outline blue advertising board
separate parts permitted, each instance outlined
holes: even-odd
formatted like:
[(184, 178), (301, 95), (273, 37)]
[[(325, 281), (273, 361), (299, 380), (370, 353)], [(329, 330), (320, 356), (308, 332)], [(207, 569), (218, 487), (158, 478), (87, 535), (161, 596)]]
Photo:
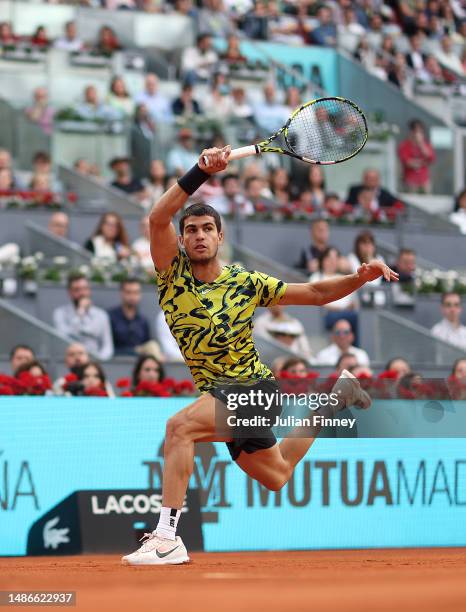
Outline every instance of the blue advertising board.
[[(250, 479), (232, 462), (224, 444), (202, 444), (196, 450), (195, 467), (190, 486), (199, 490), (203, 520), (204, 549), (209, 551), (420, 546), (466, 546), (466, 446), (464, 438), (342, 439), (321, 438), (317, 440), (297, 468), (291, 481), (279, 492), (269, 492)], [(75, 491), (159, 489), (163, 462), (161, 451), (166, 419), (190, 402), (189, 398), (152, 399), (138, 398), (108, 400), (100, 398), (5, 398), (0, 399), (0, 555), (25, 555), (30, 527), (51, 509)], [(396, 402), (401, 412), (413, 409), (413, 402)], [(108, 512), (119, 512), (115, 501)], [(105, 511), (96, 502), (96, 513)]]
[[(338, 80), (338, 57), (335, 49), (312, 46), (291, 46), (280, 43), (256, 41), (252, 43), (245, 41), (241, 41), (241, 51), (248, 60), (266, 62), (267, 56), (297, 71), (304, 78), (298, 80), (289, 74), (277, 72), (278, 84), (284, 88), (292, 86), (300, 87), (305, 83), (313, 83), (318, 85), (330, 95), (339, 95)], [(225, 40), (217, 39), (214, 44), (219, 51), (223, 51), (226, 47)]]

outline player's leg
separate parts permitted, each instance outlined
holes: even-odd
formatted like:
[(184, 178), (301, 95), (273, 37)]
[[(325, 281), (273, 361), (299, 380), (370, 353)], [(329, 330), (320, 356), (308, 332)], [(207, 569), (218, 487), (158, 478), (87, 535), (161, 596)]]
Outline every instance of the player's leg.
[[(264, 486), (272, 490), (278, 490), (286, 484), (291, 477), (295, 467), (305, 455), (321, 431), (321, 425), (317, 424), (306, 427), (295, 427), (288, 437), (283, 439), (279, 444), (273, 444), (273, 436), (269, 448), (254, 449), (254, 440), (251, 440), (250, 448), (245, 447), (236, 459), (237, 464), (250, 476), (258, 481)], [(356, 377), (344, 369), (340, 378), (331, 391), (339, 397), (339, 402), (333, 409), (329, 406), (319, 408), (319, 414), (333, 416), (335, 411), (340, 411), (346, 407), (353, 406), (366, 409), (371, 405), (371, 399), (366, 392), (362, 390)]]
[(194, 464), (194, 446), (196, 442), (210, 441), (227, 442), (230, 438), (217, 435), (216, 429), (215, 400), (210, 394), (206, 394), (176, 414), (167, 421), (164, 445), (163, 496), (163, 506), (181, 509)]
[(180, 537), (176, 535), (176, 530), (194, 463), (194, 442), (215, 441), (227, 442), (231, 439), (216, 434), (215, 399), (207, 393), (168, 420), (164, 445), (163, 493), (162, 507), (157, 528), (151, 533), (145, 534), (145, 541), (137, 551), (122, 558), (122, 563), (126, 565), (146, 565), (179, 564), (189, 561), (186, 549)]

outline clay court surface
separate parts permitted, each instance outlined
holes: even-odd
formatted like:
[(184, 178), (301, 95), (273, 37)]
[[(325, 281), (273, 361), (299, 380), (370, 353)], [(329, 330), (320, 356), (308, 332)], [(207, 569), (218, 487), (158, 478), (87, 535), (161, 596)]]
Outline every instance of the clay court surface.
[(143, 610), (166, 610), (170, 612), (242, 611), (261, 612), (295, 610), (318, 611), (340, 610), (347, 612), (366, 610), (401, 612), (405, 610), (415, 610), (443, 612), (466, 610), (466, 549), (445, 549), (433, 549), (236, 553), (194, 553), (190, 565), (167, 567), (122, 567), (117, 555), (102, 555), (44, 558), (0, 558), (0, 590), (73, 590), (77, 592), (77, 604), (74, 609), (96, 611), (128, 612)]

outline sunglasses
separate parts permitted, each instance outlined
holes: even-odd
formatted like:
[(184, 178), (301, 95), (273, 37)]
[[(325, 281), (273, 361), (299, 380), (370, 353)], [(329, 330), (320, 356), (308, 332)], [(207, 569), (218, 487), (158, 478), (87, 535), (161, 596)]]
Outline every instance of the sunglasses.
[(338, 330), (334, 332), (335, 337), (336, 336), (344, 336), (349, 335), (353, 332), (350, 330)]
[(461, 307), (461, 303), (459, 302), (446, 302), (442, 305), (445, 307), (453, 307), (457, 308)]

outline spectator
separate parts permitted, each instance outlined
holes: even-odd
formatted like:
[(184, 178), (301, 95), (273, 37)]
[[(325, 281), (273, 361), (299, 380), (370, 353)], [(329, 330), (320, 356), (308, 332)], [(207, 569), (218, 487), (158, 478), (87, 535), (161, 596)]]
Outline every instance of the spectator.
[(441, 65), (445, 68), (452, 71), (454, 73), (463, 77), (465, 76), (462, 63), (458, 55), (453, 50), (452, 38), (446, 33), (441, 39), (440, 43), (441, 45), (441, 50), (437, 52), (436, 56)]
[(311, 39), (314, 44), (321, 46), (333, 47), (336, 46), (337, 40), (337, 31), (335, 23), (332, 22), (332, 14), (330, 9), (326, 6), (321, 6), (317, 12), (317, 17), (319, 24), (311, 33)]
[(184, 360), (176, 341), (171, 333), (162, 310), (160, 310), (157, 315), (155, 321), (155, 327), (156, 337), (161, 348), (163, 354), (168, 361), (179, 362), (183, 362)]
[(77, 104), (75, 108), (76, 111), (83, 119), (91, 121), (114, 121), (120, 118), (121, 114), (120, 110), (102, 102), (99, 98), (97, 88), (93, 85), (85, 86), (83, 102)]
[(466, 384), (466, 358), (458, 358), (454, 363), (452, 369), (451, 375), (457, 380), (461, 381)]
[(49, 175), (45, 174), (34, 174), (31, 179), (29, 186), (30, 190), (34, 192), (43, 193), (50, 193), (54, 190)]
[(167, 158), (167, 168), (170, 174), (175, 174), (180, 177), (198, 162), (198, 154), (195, 150), (193, 136), (191, 129), (187, 128), (181, 128), (178, 134), (178, 145), (169, 151)]
[(98, 53), (102, 55), (109, 56), (113, 55), (114, 52), (122, 49), (121, 45), (116, 34), (112, 28), (104, 25), (100, 28), (97, 42), (95, 48)]
[(129, 278), (121, 282), (120, 289), (120, 305), (109, 310), (109, 316), (112, 330), (113, 342), (116, 355), (121, 354), (135, 354), (138, 348), (150, 340), (150, 333), (149, 324), (146, 318), (140, 313), (139, 308), (142, 296), (141, 289), (141, 284), (139, 280), (133, 278)]
[(376, 208), (374, 190), (367, 187), (363, 187), (358, 191), (357, 204), (354, 210), (354, 218), (365, 223), (372, 223), (382, 219), (384, 219), (384, 212)]
[[(325, 196), (324, 204), (323, 208), (326, 215), (334, 218), (338, 218), (342, 216), (346, 213), (351, 212), (351, 208), (343, 202), (337, 193), (327, 193)], [(310, 202), (308, 206), (311, 206)]]
[(351, 50), (354, 50), (354, 44), (358, 41), (360, 37), (364, 35), (366, 31), (364, 27), (358, 22), (356, 14), (354, 10), (350, 7), (343, 9), (343, 23), (337, 27), (339, 37), (348, 37), (356, 41), (351, 45)]
[(180, 96), (173, 101), (172, 106), (172, 111), (174, 115), (179, 116), (189, 117), (193, 115), (198, 115), (202, 113), (199, 103), (193, 97), (193, 90), (192, 85), (188, 83), (183, 83)]
[(432, 335), (461, 349), (466, 351), (466, 326), (461, 323), (462, 306), (460, 294), (453, 292), (447, 292), (442, 295), (441, 308), (443, 319), (432, 327), (431, 331)]
[(358, 196), (361, 189), (366, 188), (373, 190), (373, 196), (374, 208), (375, 210), (381, 207), (392, 207), (398, 202), (397, 198), (394, 196), (387, 190), (381, 186), (380, 172), (373, 168), (367, 168), (362, 175), (362, 182), (359, 184), (350, 186), (346, 202), (352, 206), (357, 206)]
[[(133, 157), (137, 159), (137, 155), (134, 151), (136, 150), (136, 144), (137, 139), (143, 139), (143, 141), (147, 142), (147, 149), (150, 155), (151, 146), (156, 130), (156, 126), (154, 121), (146, 106), (143, 104), (138, 104), (135, 109), (134, 122), (132, 128), (132, 138), (133, 140), (132, 145)], [(145, 154), (145, 149), (143, 149)]]
[(286, 98), (285, 103), (287, 107), (289, 114), (292, 114), (297, 108), (301, 106), (302, 102), (301, 93), (297, 87), (292, 86), (287, 89), (286, 94)]
[(311, 222), (311, 243), (309, 247), (302, 250), (299, 262), (297, 267), (301, 270), (308, 273), (312, 273), (317, 271), (319, 267), (319, 259), (324, 252), (329, 246), (329, 240), (330, 228), (327, 220), (319, 218)]
[(37, 151), (34, 155), (32, 161), (33, 175), (44, 175), (49, 178), (49, 182), (50, 190), (54, 192), (58, 192), (62, 191), (62, 186), (60, 182), (57, 178), (52, 169), (52, 165), (51, 158), (49, 153), (44, 151)]
[(75, 21), (69, 21), (65, 23), (64, 32), (64, 36), (57, 39), (54, 43), (54, 47), (61, 50), (71, 52), (81, 52), (84, 46), (82, 41), (77, 35), (77, 30)]
[[(84, 345), (79, 343), (70, 343), (65, 350), (64, 362), (67, 369), (68, 373), (73, 373), (75, 368), (85, 365), (89, 362), (89, 355)], [(66, 391), (65, 386), (68, 383), (64, 375), (63, 377), (58, 378), (53, 385), (53, 391), (55, 395), (65, 395)]]
[(307, 363), (305, 360), (295, 357), (291, 357), (286, 359), (281, 367), (279, 375), (283, 375), (285, 373), (290, 376), (298, 378), (306, 378), (309, 372), (309, 368)]
[[(355, 293), (354, 293), (324, 305), (325, 313), (325, 323), (326, 329), (332, 328), (335, 322), (342, 318), (348, 319), (351, 323), (354, 333), (356, 344), (358, 344), (358, 318), (357, 311), (359, 304)], [(327, 247), (319, 258), (319, 269), (311, 275), (309, 279), (311, 283), (316, 283), (337, 277), (341, 275), (340, 271), (344, 266), (348, 267), (348, 263), (346, 259), (341, 257), (339, 251), (334, 247)]]
[(355, 59), (359, 61), (363, 65), (366, 70), (370, 72), (373, 68), (375, 64), (375, 53), (370, 45), (368, 40), (366, 36), (363, 36), (360, 40), (353, 55)]
[(351, 366), (350, 373), (351, 373), (359, 379), (360, 378), (372, 379), (374, 375), (373, 370), (366, 366), (356, 365), (352, 367)]
[(370, 366), (370, 362), (367, 353), (362, 349), (353, 346), (354, 336), (350, 323), (344, 319), (340, 319), (334, 324), (331, 337), (332, 343), (327, 347), (321, 350), (316, 357), (316, 363), (319, 365), (325, 365), (336, 366), (339, 358), (343, 353), (350, 353), (356, 356), (358, 361), (358, 365)]
[(246, 93), (244, 87), (234, 86), (231, 91), (233, 102), (232, 117), (239, 120), (252, 121), (253, 119), (254, 111), (252, 105), (248, 101), (246, 97)]
[(86, 364), (75, 368), (75, 372), (81, 385), (74, 386), (75, 391), (72, 395), (80, 395), (115, 396), (109, 394), (107, 390), (107, 382), (105, 373), (100, 364), (94, 361), (90, 361)]
[(430, 193), (431, 189), (430, 174), (429, 166), (435, 161), (435, 154), (432, 146), (427, 139), (425, 125), (419, 120), (412, 120), (409, 124), (410, 131), (408, 138), (400, 143), (399, 148), (399, 156), (402, 167), (403, 181), (407, 190), (413, 192)]
[(463, 189), (459, 194), (456, 199), (455, 212), (451, 213), (449, 217), (451, 222), (455, 224), (459, 227), (461, 233), (466, 235), (466, 189)]
[(335, 372), (339, 377), (344, 369), (349, 370), (353, 368), (358, 366), (358, 359), (356, 355), (352, 353), (348, 352), (344, 352), (339, 357), (335, 367)]
[(423, 72), (419, 76), (419, 80), (425, 83), (437, 85), (441, 85), (445, 84), (445, 80), (443, 72), (441, 67), (436, 58), (432, 55), (428, 55), (426, 58), (425, 64)]
[(226, 38), (234, 31), (230, 19), (224, 10), (224, 8), (222, 0), (204, 0), (202, 4), (203, 8), (199, 11), (198, 16), (197, 30), (202, 33), (208, 33), (213, 36), (217, 37)]
[(247, 58), (241, 53), (240, 40), (236, 35), (229, 35), (227, 42), (227, 47), (225, 51), (220, 56), (222, 61), (236, 65), (248, 62), (247, 61)]
[(268, 193), (268, 189), (266, 189), (265, 182), (262, 176), (250, 176), (245, 181), (245, 192), (246, 198), (250, 201), (254, 208), (255, 212), (259, 213), (272, 210), (276, 207), (276, 203), (269, 197), (263, 194)]
[(414, 306), (414, 298), (412, 294), (412, 289), (414, 285), (416, 269), (416, 255), (414, 251), (410, 249), (400, 249), (397, 261), (392, 269), (399, 274), (399, 282), (391, 286), (394, 306)]
[(251, 202), (245, 196), (242, 191), (239, 179), (237, 175), (229, 173), (222, 176), (221, 182), (223, 189), (223, 194), (213, 199), (210, 203), (221, 215), (228, 215), (237, 214), (240, 216), (248, 216), (254, 214), (254, 208)]
[(265, 134), (269, 135), (281, 128), (288, 118), (288, 108), (283, 104), (276, 102), (276, 91), (275, 87), (272, 83), (268, 83), (264, 87), (263, 91), (264, 95), (264, 100), (254, 106), (254, 117), (255, 121), (259, 127)]
[(140, 226), (140, 237), (135, 240), (132, 245), (132, 251), (142, 268), (144, 268), (149, 274), (154, 275), (154, 266), (151, 255), (150, 244), (150, 232), (149, 217), (145, 216), (141, 219)]
[(45, 49), (50, 46), (51, 42), (48, 36), (45, 26), (39, 25), (36, 29), (34, 33), (31, 38), (32, 45)]
[(135, 364), (132, 374), (132, 387), (133, 392), (141, 382), (145, 382), (158, 383), (163, 381), (165, 377), (163, 366), (155, 357), (143, 354), (139, 356)]
[(398, 394), (397, 397), (401, 399), (414, 399), (417, 397), (422, 397), (422, 391), (420, 394), (420, 387), (423, 382), (422, 375), (418, 373), (414, 372), (410, 372), (399, 379), (398, 384), (397, 390)]
[(272, 0), (267, 3), (268, 12), (267, 21), (267, 37), (270, 41), (284, 44), (294, 46), (303, 44), (303, 34), (305, 34), (305, 29), (304, 24), (301, 25), (295, 15), (283, 12), (276, 1)]
[(4, 21), (0, 23), (0, 46), (5, 46), (14, 45), (18, 43), (20, 39), (17, 35), (14, 34), (12, 27), (10, 22)]
[(184, 51), (181, 60), (181, 68), (183, 75), (185, 81), (191, 84), (198, 82), (207, 82), (212, 78), (215, 68), (218, 62), (218, 56), (212, 45), (212, 38), (210, 34), (206, 33), (200, 33), (197, 38), (195, 47), (187, 47)]
[(32, 105), (25, 110), (26, 114), (30, 121), (39, 125), (42, 130), (45, 134), (50, 135), (52, 131), (53, 123), (53, 119), (55, 112), (53, 108), (49, 105), (48, 98), (48, 91), (43, 87), (39, 87), (34, 90), (34, 101)]
[(148, 73), (145, 78), (145, 87), (144, 91), (138, 94), (135, 100), (137, 104), (144, 104), (148, 110), (152, 118), (155, 122), (168, 123), (173, 120), (172, 112), (168, 98), (159, 91), (159, 80), (156, 74), (152, 73)]
[[(364, 263), (368, 263), (372, 260), (376, 259), (384, 263), (384, 258), (380, 255), (377, 252), (376, 244), (374, 236), (370, 231), (362, 231), (357, 235), (355, 239), (353, 252), (349, 254), (347, 258), (350, 265), (350, 269), (351, 273), (356, 273), (361, 265)], [(371, 281), (370, 285), (376, 286), (381, 284), (381, 277), (380, 277), (374, 281)]]
[(139, 200), (143, 200), (147, 195), (143, 184), (140, 179), (133, 177), (131, 170), (130, 159), (126, 157), (116, 157), (111, 160), (109, 165), (114, 173), (114, 180), (111, 182), (111, 186), (132, 196)]
[(400, 357), (395, 357), (388, 362), (385, 367), (385, 371), (394, 372), (397, 374), (397, 381), (405, 375), (411, 373), (411, 367), (408, 362), (404, 359)]
[(116, 261), (120, 259), (127, 259), (130, 255), (130, 250), (127, 232), (122, 219), (117, 213), (107, 212), (102, 215), (94, 233), (83, 246), (94, 255), (97, 259), (106, 259), (112, 261)]
[(35, 361), (36, 358), (33, 349), (27, 345), (22, 344), (18, 344), (11, 349), (10, 354), (10, 368), (12, 373), (14, 374), (20, 366)]
[(11, 186), (11, 188), (18, 189), (22, 189), (22, 184), (20, 180), (14, 175), (11, 154), (7, 149), (0, 148), (0, 172), (4, 170), (8, 170), (8, 173), (4, 175), (5, 179), (8, 177), (8, 182)]
[(148, 200), (150, 201), (151, 205), (159, 199), (166, 190), (167, 180), (167, 174), (165, 165), (163, 161), (158, 159), (156, 159), (151, 161), (150, 170), (148, 179), (144, 183), (144, 185)]
[(0, 193), (11, 192), (15, 190), (15, 186), (13, 180), (13, 175), (11, 170), (5, 168), (0, 170)]
[(281, 205), (285, 205), (289, 204), (291, 196), (291, 190), (290, 179), (287, 171), (285, 168), (279, 167), (272, 171), (270, 175), (270, 188), (275, 201)]
[(118, 111), (122, 117), (129, 117), (133, 116), (135, 109), (135, 103), (128, 91), (125, 83), (122, 77), (118, 76), (114, 76), (111, 81), (110, 86), (110, 91), (107, 97), (107, 101), (110, 106)]
[(406, 60), (407, 66), (413, 70), (417, 79), (421, 81), (425, 70), (425, 64), (427, 57), (422, 51), (423, 42), (425, 37), (423, 33), (419, 30), (413, 32), (409, 37), (409, 42), (410, 48), (406, 56)]
[(70, 303), (56, 308), (53, 313), (53, 320), (54, 326), (59, 333), (74, 339), (84, 345), (89, 352), (95, 354), (102, 360), (112, 359), (113, 353), (113, 345), (110, 322), (107, 313), (103, 310), (93, 305), (91, 299), (91, 290), (87, 278), (82, 274), (71, 274), (68, 279), (68, 291)]
[(256, 335), (269, 340), (274, 339), (286, 345), (290, 351), (311, 362), (313, 357), (311, 348), (303, 326), (299, 320), (285, 312), (285, 308), (279, 305), (275, 305), (267, 308), (265, 313), (256, 318), (254, 325), (254, 330)]
[(390, 65), (388, 73), (388, 81), (392, 83), (400, 89), (406, 96), (411, 97), (411, 85), (406, 68), (406, 61), (404, 55), (398, 52)]
[(318, 210), (323, 207), (325, 196), (325, 178), (322, 169), (316, 165), (312, 165), (309, 167), (308, 178), (308, 185), (306, 189), (310, 192), (312, 210)]
[(220, 72), (215, 74), (212, 83), (210, 90), (206, 94), (204, 101), (204, 111), (206, 115), (220, 121), (227, 121), (231, 115), (233, 108), (233, 100), (230, 94), (230, 88), (223, 73)]
[(67, 238), (69, 230), (69, 218), (67, 214), (63, 212), (55, 212), (51, 214), (49, 219), (47, 228), (50, 233), (57, 237), (62, 238)]
[(15, 378), (20, 378), (20, 375), (24, 372), (28, 372), (31, 376), (35, 378), (39, 378), (48, 377), (47, 371), (44, 366), (39, 360), (34, 360), (23, 364), (18, 367), (14, 373)]

